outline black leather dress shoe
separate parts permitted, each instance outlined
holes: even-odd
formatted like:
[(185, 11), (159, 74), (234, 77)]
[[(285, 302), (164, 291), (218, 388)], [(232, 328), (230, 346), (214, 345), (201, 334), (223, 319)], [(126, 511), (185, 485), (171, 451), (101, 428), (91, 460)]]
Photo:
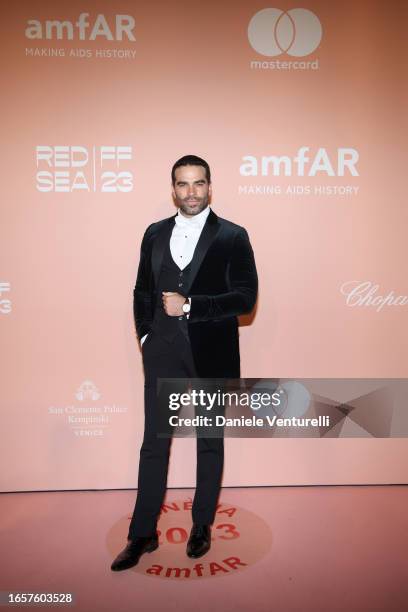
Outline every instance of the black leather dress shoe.
[(188, 556), (192, 558), (198, 558), (204, 555), (210, 549), (211, 543), (211, 530), (210, 525), (203, 525), (193, 524), (188, 542), (186, 551)]
[(124, 570), (137, 565), (138, 562), (142, 554), (146, 552), (152, 552), (158, 548), (158, 538), (157, 533), (148, 537), (137, 537), (129, 541), (125, 547), (114, 560), (111, 566), (111, 570), (116, 571)]

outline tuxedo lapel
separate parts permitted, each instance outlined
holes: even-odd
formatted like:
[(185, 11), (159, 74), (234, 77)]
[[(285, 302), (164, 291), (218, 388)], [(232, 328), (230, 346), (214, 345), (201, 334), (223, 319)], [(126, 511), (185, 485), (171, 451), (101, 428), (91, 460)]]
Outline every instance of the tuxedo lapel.
[(220, 226), (217, 215), (211, 210), (204, 226), (197, 244), (191, 264), (188, 284), (185, 288), (185, 293), (187, 294), (191, 287), (198, 272), (204, 258), (208, 250), (215, 238), (219, 230)]
[[(189, 291), (205, 256), (209, 248), (216, 236), (220, 227), (217, 216), (211, 209), (197, 244), (191, 264), (188, 286), (184, 290)], [(157, 235), (153, 243), (152, 250), (151, 261), (155, 284), (157, 286), (165, 249), (170, 240), (172, 231), (175, 223), (175, 215), (169, 218)]]
[(153, 242), (151, 260), (153, 273), (156, 287), (157, 286), (160, 272), (165, 249), (170, 240), (172, 230), (174, 226), (175, 220), (175, 216), (169, 218), (160, 231)]

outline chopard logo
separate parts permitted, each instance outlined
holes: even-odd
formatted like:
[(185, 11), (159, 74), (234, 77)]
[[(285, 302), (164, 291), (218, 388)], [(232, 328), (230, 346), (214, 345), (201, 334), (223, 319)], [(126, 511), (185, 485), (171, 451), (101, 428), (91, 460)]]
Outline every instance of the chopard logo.
[(351, 307), (362, 306), (372, 306), (378, 313), (385, 306), (404, 306), (408, 304), (408, 295), (396, 295), (392, 290), (385, 295), (378, 294), (379, 285), (375, 284), (370, 281), (347, 281), (341, 286), (340, 291), (346, 298), (346, 305)]
[(275, 8), (266, 8), (257, 12), (250, 21), (248, 28), (248, 36), (249, 42), (253, 49), (260, 54), (269, 57), (278, 56), (284, 53), (296, 57), (302, 57), (311, 54), (319, 46), (322, 36), (322, 26), (316, 15), (309, 9), (297, 8), (285, 11)]

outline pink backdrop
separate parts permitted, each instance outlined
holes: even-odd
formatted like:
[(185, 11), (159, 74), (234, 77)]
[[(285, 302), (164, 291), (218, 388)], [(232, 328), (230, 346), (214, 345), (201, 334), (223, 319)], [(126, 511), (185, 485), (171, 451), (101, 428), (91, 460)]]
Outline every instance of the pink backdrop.
[[(188, 152), (207, 158), (213, 171), (214, 212), (247, 227), (254, 249), (261, 282), (255, 320), (240, 328), (243, 377), (407, 377), (407, 322), (405, 162), (406, 122), (406, 3), (356, 0), (332, 1), (307, 0), (299, 10), (288, 1), (250, 22), (266, 4), (254, 1), (220, 2), (177, 1), (173, 2), (20, 2), (3, 8), (3, 153), (0, 321), (3, 346), (1, 491), (135, 487), (143, 422), (143, 377), (140, 353), (134, 332), (132, 298), (142, 234), (149, 223), (175, 213), (169, 192), (171, 163)], [(345, 439), (227, 440), (224, 486), (246, 485), (407, 482), (408, 446), (405, 439)], [(176, 439), (173, 446), (169, 486), (192, 486), (195, 481), (195, 440)], [(378, 298), (392, 295), (384, 305)], [(88, 416), (88, 424), (74, 420)]]

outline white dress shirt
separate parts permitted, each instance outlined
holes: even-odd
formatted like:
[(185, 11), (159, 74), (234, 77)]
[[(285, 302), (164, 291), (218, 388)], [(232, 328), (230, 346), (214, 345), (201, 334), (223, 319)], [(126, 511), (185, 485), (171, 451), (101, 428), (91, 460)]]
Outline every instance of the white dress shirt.
[[(192, 261), (195, 249), (210, 211), (209, 205), (205, 209), (198, 214), (190, 217), (181, 214), (179, 210), (175, 218), (175, 224), (170, 239), (170, 249), (172, 257), (177, 266), (182, 270)], [(141, 345), (142, 345), (148, 334), (141, 338)], [(192, 300), (188, 297), (190, 304)]]

